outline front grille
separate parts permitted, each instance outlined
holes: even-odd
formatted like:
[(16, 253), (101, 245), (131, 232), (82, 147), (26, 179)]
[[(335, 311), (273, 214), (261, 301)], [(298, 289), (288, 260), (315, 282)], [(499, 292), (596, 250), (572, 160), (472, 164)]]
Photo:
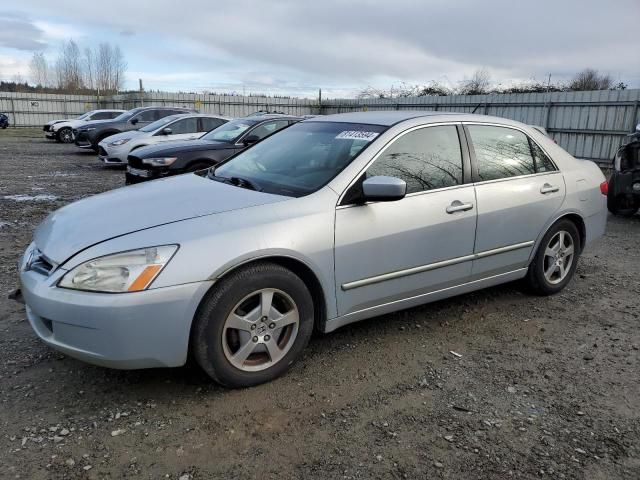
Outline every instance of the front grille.
[(50, 125), (44, 125), (43, 127), (43, 131), (47, 132), (50, 131)]
[(150, 166), (146, 164), (143, 164), (141, 159), (138, 157), (134, 155), (129, 155), (127, 158), (128, 165), (135, 168), (140, 169), (150, 169)]

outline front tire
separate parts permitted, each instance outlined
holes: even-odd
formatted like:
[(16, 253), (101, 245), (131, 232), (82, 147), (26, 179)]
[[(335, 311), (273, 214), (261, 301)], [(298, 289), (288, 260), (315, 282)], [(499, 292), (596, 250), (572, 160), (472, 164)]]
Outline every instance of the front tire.
[(527, 275), (527, 282), (533, 292), (539, 295), (550, 295), (558, 293), (569, 283), (575, 271), (581, 249), (580, 236), (576, 225), (568, 219), (562, 219), (554, 224), (547, 232), (541, 241), (533, 261), (530, 265)]
[(191, 344), (195, 359), (210, 377), (222, 385), (233, 388), (254, 386), (274, 379), (286, 372), (305, 348), (312, 334), (314, 322), (313, 300), (304, 282), (290, 270), (271, 262), (261, 262), (240, 269), (221, 280), (205, 298), (196, 315), (192, 332)]
[(74, 141), (72, 129), (70, 128), (62, 128), (57, 132), (56, 137), (57, 141), (61, 143), (71, 143)]

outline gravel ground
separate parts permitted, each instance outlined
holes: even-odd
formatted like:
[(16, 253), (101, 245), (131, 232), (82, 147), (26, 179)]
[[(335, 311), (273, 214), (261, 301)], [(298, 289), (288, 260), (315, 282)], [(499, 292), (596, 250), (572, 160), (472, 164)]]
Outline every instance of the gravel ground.
[(103, 168), (91, 154), (45, 140), (38, 131), (0, 131), (0, 463), (0, 478), (227, 478), (367, 478), (548, 478), (587, 479), (640, 478), (640, 336), (638, 325), (640, 306), (640, 217), (625, 219), (610, 217), (606, 238), (581, 258), (576, 277), (560, 295), (543, 298), (530, 296), (511, 284), (369, 320), (313, 339), (302, 360), (283, 378), (253, 389), (227, 391), (211, 383), (196, 367), (135, 371), (114, 371), (86, 365), (55, 352), (39, 342), (26, 321), (23, 307), (6, 297), (16, 285), (16, 263), (38, 223), (49, 212), (79, 198), (123, 185), (123, 171)]

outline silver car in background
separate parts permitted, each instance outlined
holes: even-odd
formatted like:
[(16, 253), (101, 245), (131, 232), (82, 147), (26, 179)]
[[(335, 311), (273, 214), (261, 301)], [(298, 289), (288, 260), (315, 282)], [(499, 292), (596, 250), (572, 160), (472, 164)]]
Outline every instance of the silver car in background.
[(184, 365), (189, 351), (212, 378), (229, 387), (256, 385), (282, 375), (299, 356), (315, 328), (326, 333), (356, 321), (522, 278), (536, 294), (547, 295), (561, 291), (573, 277), (581, 251), (604, 233), (606, 217), (605, 177), (594, 163), (577, 160), (535, 129), (514, 121), (478, 115), (396, 111), (352, 113), (313, 118), (291, 126), (254, 145), (213, 169), (120, 189), (79, 201), (54, 212), (40, 225), (20, 264), (20, 277), (29, 320), (37, 335), (51, 347), (88, 362), (121, 369)]
[(199, 114), (181, 114), (164, 117), (137, 130), (132, 130), (120, 133), (107, 137), (98, 144), (98, 154), (101, 161), (106, 164), (115, 164), (126, 165), (128, 155), (131, 151), (144, 146), (173, 141), (195, 140), (210, 131), (229, 121), (229, 117), (218, 115), (197, 113)]

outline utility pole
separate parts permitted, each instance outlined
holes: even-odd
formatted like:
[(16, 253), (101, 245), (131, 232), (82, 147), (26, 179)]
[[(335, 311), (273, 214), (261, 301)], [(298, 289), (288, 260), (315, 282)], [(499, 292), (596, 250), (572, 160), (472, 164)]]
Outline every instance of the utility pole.
[(144, 106), (144, 92), (142, 79), (139, 79), (139, 84), (140, 100), (141, 106)]
[(321, 114), (322, 114), (322, 91), (320, 87), (318, 97), (318, 113)]

